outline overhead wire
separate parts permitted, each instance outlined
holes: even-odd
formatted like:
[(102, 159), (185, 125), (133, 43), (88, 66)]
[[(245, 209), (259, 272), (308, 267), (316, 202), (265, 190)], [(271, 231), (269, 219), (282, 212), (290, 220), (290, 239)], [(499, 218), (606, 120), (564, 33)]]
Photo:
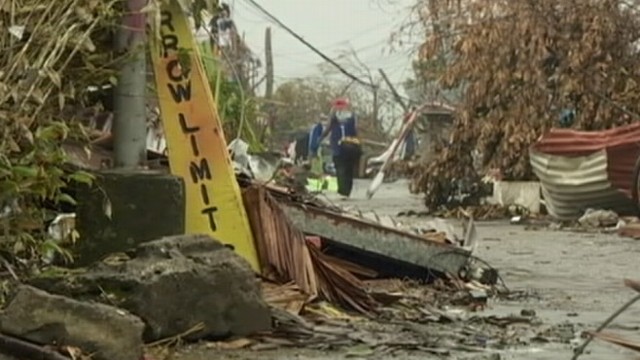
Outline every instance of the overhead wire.
[[(345, 67), (329, 57), (316, 47), (308, 42), (295, 32), (284, 24), (284, 23), (253, 0), (244, 0), (250, 4), (271, 22), (283, 29), (302, 43), (319, 56), (338, 70), (341, 74), (346, 76), (353, 82), (355, 82), (377, 91), (380, 96), (390, 98), (394, 95), (391, 90), (369, 81), (365, 81), (361, 77), (346, 69)], [(385, 39), (351, 50), (359, 52), (381, 46), (385, 43), (390, 43), (390, 39)], [(276, 76), (276, 78), (290, 81), (302, 78), (294, 76)], [(411, 103), (415, 102), (407, 96), (400, 96), (405, 100)], [(397, 68), (390, 73), (394, 73), (398, 70), (403, 70), (404, 74), (408, 69), (403, 69)], [(317, 77), (318, 80), (326, 80), (326, 76)], [(396, 53), (389, 56), (396, 56), (401, 55), (400, 53)], [(394, 101), (389, 101), (389, 104), (396, 105)], [(277, 57), (281, 57), (285, 55), (279, 54), (278, 53)], [(377, 54), (377, 59), (381, 56)], [(405, 85), (403, 84), (394, 84), (397, 85)], [(309, 78), (307, 75), (305, 78)]]
[[(391, 91), (385, 88), (381, 88), (378, 84), (374, 84), (370, 81), (365, 81), (360, 77), (348, 70), (343, 66), (331, 59), (316, 47), (310, 44), (299, 35), (285, 25), (277, 18), (272, 14), (267, 11), (253, 0), (245, 0), (256, 9), (251, 8), (248, 4), (244, 4), (246, 8), (248, 8), (255, 14), (255, 10), (259, 11), (262, 16), (266, 17), (266, 19), (288, 32), (321, 57), (335, 67), (341, 73), (357, 83), (382, 92), (386, 95), (391, 95)], [(351, 50), (358, 52), (364, 51), (391, 42), (390, 39), (385, 39)], [(288, 77), (278, 76), (277, 78), (293, 80), (299, 78), (294, 76)], [(402, 55), (399, 53), (390, 54), (390, 56)], [(276, 57), (282, 57), (287, 55), (279, 54)], [(411, 101), (408, 97), (403, 97), (403, 99)], [(408, 69), (404, 68), (402, 73), (405, 73)], [(395, 69), (390, 73), (395, 73)], [(375, 57), (379, 58), (380, 54)], [(303, 61), (297, 61), (301, 63)], [(316, 64), (320, 65), (321, 63)]]
[(277, 25), (306, 46), (324, 60), (335, 67), (343, 74), (349, 78), (365, 86), (375, 88), (375, 84), (363, 80), (346, 69), (307, 41), (301, 36), (268, 11), (254, 0), (245, 0), (269, 18)]

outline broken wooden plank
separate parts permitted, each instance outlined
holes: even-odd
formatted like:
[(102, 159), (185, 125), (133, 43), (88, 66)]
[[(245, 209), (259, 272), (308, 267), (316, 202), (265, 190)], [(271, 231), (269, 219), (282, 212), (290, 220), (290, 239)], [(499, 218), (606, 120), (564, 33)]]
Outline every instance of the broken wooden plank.
[(325, 254), (318, 248), (313, 239), (307, 240), (305, 234), (290, 221), (281, 208), (281, 203), (268, 192), (265, 187), (257, 186), (251, 186), (243, 190), (243, 198), (256, 243), (260, 259), (263, 276), (275, 275), (274, 280), (283, 281), (293, 281), (311, 300), (318, 296), (326, 300), (357, 311), (363, 314), (373, 315), (378, 304), (363, 288), (362, 282), (353, 274), (366, 270), (342, 260), (341, 261)]

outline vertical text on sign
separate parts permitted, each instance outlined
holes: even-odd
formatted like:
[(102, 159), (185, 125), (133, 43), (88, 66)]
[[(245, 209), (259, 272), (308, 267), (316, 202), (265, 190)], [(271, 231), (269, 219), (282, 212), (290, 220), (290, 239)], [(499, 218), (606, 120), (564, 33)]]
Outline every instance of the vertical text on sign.
[[(185, 104), (184, 108), (193, 109), (193, 106), (186, 106), (191, 102), (192, 92), (191, 70), (181, 66), (180, 57), (180, 42), (174, 26), (172, 13), (168, 11), (161, 11), (161, 34), (162, 56), (166, 63), (167, 87), (172, 99), (176, 105)], [(189, 138), (192, 158), (189, 162), (189, 177), (184, 179), (195, 186), (199, 185), (202, 204), (201, 214), (207, 217), (210, 229), (213, 233), (218, 229), (215, 214), (219, 209), (212, 202), (209, 189), (212, 179), (211, 167), (207, 158), (201, 155), (199, 138), (201, 133), (200, 126), (189, 125), (189, 113), (180, 111), (177, 115), (180, 131)]]

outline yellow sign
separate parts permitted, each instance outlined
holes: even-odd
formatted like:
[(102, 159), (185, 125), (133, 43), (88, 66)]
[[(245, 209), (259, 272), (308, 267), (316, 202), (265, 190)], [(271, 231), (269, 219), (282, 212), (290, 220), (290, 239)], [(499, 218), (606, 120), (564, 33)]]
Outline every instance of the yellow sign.
[(260, 268), (251, 230), (229, 155), (220, 120), (188, 20), (177, 0), (164, 1), (161, 11), (160, 38), (154, 42), (152, 58), (154, 63), (156, 83), (171, 170), (172, 174), (182, 177), (185, 181), (186, 201), (186, 232), (190, 234), (208, 234), (226, 244), (234, 246), (235, 250), (250, 263), (257, 273)]

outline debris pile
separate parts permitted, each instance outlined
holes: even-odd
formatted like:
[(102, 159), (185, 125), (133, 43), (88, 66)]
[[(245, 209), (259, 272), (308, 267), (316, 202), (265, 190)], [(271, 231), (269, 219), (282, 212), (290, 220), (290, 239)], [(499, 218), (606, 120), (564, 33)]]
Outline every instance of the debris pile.
[[(325, 204), (316, 198), (287, 189), (245, 182), (243, 196), (263, 267), (263, 294), (273, 310), (274, 328), (273, 332), (207, 345), (217, 349), (242, 349), (264, 351), (287, 347), (321, 351), (343, 349), (351, 356), (361, 357), (369, 354), (399, 356), (408, 351), (421, 351), (427, 354), (446, 355), (453, 351), (490, 352), (501, 347), (519, 345), (524, 338), (543, 331), (534, 315), (485, 317), (471, 315), (487, 306), (488, 300), (499, 293), (497, 284), (500, 278), (496, 270), (472, 257), (475, 235), (475, 227), (472, 220), (468, 223), (463, 236), (459, 238), (447, 222), (425, 224), (430, 230), (404, 228), (395, 221), (370, 214), (348, 212)], [(521, 325), (510, 332), (510, 338), (504, 339), (505, 329), (514, 324)], [(423, 281), (396, 280), (405, 276)]]
[[(325, 302), (315, 302), (301, 308), (297, 305), (300, 299), (291, 285), (281, 286), (269, 284), (265, 293), (266, 302), (274, 304), (274, 332), (209, 345), (218, 349), (235, 349), (242, 348), (254, 351), (267, 351), (286, 347), (310, 350), (343, 350), (349, 357), (386, 356), (398, 356), (415, 351), (433, 355), (446, 356), (453, 352), (492, 353), (498, 352), (506, 347), (517, 347), (543, 341), (554, 332), (552, 328), (543, 325), (534, 312), (529, 311), (503, 316), (482, 316), (477, 310), (481, 309), (484, 302), (465, 295), (466, 291), (440, 282), (427, 286), (416, 282), (390, 279), (364, 281), (365, 286), (380, 302), (379, 315), (374, 319), (355, 314), (345, 312)], [(288, 303), (286, 297), (291, 299)]]
[[(140, 360), (143, 342), (166, 345), (177, 340), (192, 340), (244, 336), (271, 329), (271, 312), (261, 293), (259, 283), (248, 263), (227, 247), (207, 236), (185, 235), (165, 238), (142, 244), (129, 253), (114, 254), (86, 268), (75, 269), (51, 268), (28, 280), (30, 286), (20, 286), (10, 298), (8, 306), (0, 312), (0, 333), (28, 341), (36, 348), (53, 344), (80, 348), (84, 352), (93, 353), (95, 359)], [(7, 350), (0, 346), (0, 355)]]
[(535, 229), (544, 224), (548, 228), (555, 230), (562, 230), (576, 232), (598, 233), (607, 234), (617, 234), (622, 237), (626, 237), (636, 239), (640, 239), (640, 219), (636, 216), (621, 216), (611, 210), (605, 210), (587, 209), (582, 216), (576, 220), (562, 221), (555, 219), (540, 222), (539, 224), (529, 223), (531, 229)]
[(375, 301), (364, 291), (359, 279), (339, 262), (335, 259), (322, 253), (308, 238), (302, 231), (293, 226), (273, 196), (263, 186), (254, 186), (244, 190), (243, 196), (254, 235), (255, 234), (258, 251), (263, 267), (263, 274), (274, 274), (274, 279), (281, 279), (292, 280), (307, 294), (312, 298), (320, 296), (325, 299), (358, 311), (371, 314), (375, 307)]
[(587, 209), (583, 215), (578, 219), (578, 223), (582, 226), (588, 228), (604, 228), (615, 227), (619, 224), (620, 220), (618, 214), (613, 211), (609, 210), (601, 210)]

